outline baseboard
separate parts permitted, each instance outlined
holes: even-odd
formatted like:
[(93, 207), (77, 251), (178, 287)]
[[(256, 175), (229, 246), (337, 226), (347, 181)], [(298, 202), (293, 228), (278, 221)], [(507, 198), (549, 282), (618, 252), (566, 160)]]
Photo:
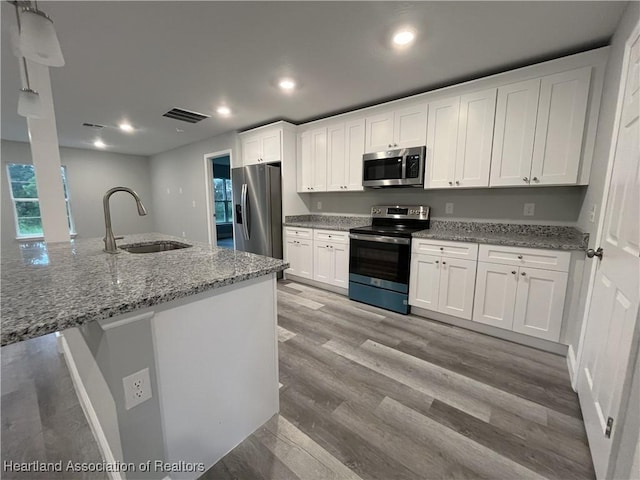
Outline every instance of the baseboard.
[[(58, 335), (58, 347), (63, 355), (69, 371), (80, 404), (93, 434), (105, 463), (112, 465), (116, 465), (117, 463), (103, 430), (89, 396), (85, 388), (67, 342), (63, 334)], [(119, 472), (107, 472), (111, 480), (125, 480)]]
[(311, 286), (336, 293), (344, 296), (348, 296), (348, 289), (339, 287), (326, 283), (289, 274), (285, 272), (285, 279), (293, 281)]
[(569, 345), (567, 352), (567, 365), (572, 387), (575, 392), (577, 387), (576, 383), (577, 381), (576, 374), (576, 359), (574, 350), (572, 345)]
[(567, 346), (559, 343), (533, 337), (468, 320), (463, 319), (413, 306), (411, 308), (411, 314), (474, 331), (480, 333), (534, 348), (558, 355), (566, 356), (567, 352)]

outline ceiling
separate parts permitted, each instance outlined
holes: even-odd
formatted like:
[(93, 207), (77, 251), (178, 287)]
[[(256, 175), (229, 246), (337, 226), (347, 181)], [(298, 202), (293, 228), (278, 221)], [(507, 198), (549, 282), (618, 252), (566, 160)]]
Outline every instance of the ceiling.
[[(50, 69), (60, 146), (90, 148), (99, 134), (112, 152), (150, 155), (233, 130), (240, 130), (281, 119), (299, 123), (347, 110), (607, 44), (626, 6), (626, 2), (318, 2), (110, 1), (40, 2), (40, 6), (54, 21), (66, 62), (64, 67)], [(8, 30), (16, 21), (12, 6), (2, 0), (1, 138), (28, 142), (26, 120), (16, 114), (19, 83), (19, 62), (11, 53)], [(419, 32), (413, 47), (400, 53), (390, 46), (390, 34), (397, 28), (408, 24)], [(161, 116), (173, 106), (212, 115), (198, 124), (188, 124)], [(279, 78), (286, 75), (295, 78), (299, 88), (287, 95), (276, 86)], [(126, 118), (137, 130), (132, 135), (119, 131), (116, 125)], [(225, 119), (216, 114), (217, 106), (227, 104), (234, 113)], [(82, 126), (83, 121), (107, 126), (100, 133)]]

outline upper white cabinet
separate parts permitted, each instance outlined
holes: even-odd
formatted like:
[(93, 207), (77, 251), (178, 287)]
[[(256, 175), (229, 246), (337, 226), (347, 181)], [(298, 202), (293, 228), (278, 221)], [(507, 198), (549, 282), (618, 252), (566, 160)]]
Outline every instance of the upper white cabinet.
[(496, 99), (496, 88), (430, 103), (428, 108), (427, 153), (425, 188), (488, 187), (489, 179)]
[(556, 185), (577, 183), (582, 147), (592, 66), (577, 69), (499, 87), (497, 102), (490, 182), (490, 186)]
[(278, 162), (282, 160), (282, 128), (275, 127), (245, 134), (240, 134), (242, 154), (242, 165), (250, 165), (260, 163)]
[(331, 125), (327, 129), (328, 148), (327, 153), (327, 180), (326, 191), (338, 191), (363, 190), (362, 181), (362, 157), (364, 153), (365, 131), (365, 125), (364, 118), (352, 121)]
[(299, 136), (300, 150), (300, 154), (298, 159), (299, 179), (297, 191), (307, 193), (311, 192), (326, 191), (327, 187), (327, 128), (321, 128), (304, 132)]
[(426, 103), (418, 103), (412, 106), (388, 111), (384, 113), (372, 116), (366, 118), (365, 149), (366, 153), (376, 152), (393, 148), (404, 148), (425, 145), (426, 141)]

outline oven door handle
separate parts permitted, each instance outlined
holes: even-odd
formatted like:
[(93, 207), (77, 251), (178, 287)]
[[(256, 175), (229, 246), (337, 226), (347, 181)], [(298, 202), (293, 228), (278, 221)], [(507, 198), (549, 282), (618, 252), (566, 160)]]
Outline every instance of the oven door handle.
[(349, 238), (357, 240), (368, 241), (382, 243), (386, 243), (404, 245), (408, 245), (412, 242), (410, 238), (395, 237), (374, 235), (354, 234), (349, 234)]

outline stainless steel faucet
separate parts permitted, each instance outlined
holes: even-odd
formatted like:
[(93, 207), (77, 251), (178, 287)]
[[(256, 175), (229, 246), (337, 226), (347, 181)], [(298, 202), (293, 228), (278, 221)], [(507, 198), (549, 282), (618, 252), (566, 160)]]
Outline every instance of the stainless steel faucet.
[(113, 254), (117, 254), (121, 252), (117, 249), (116, 238), (113, 233), (111, 223), (111, 218), (109, 202), (111, 196), (116, 192), (121, 191), (126, 192), (132, 195), (136, 202), (139, 216), (143, 216), (147, 214), (147, 212), (140, 198), (136, 192), (127, 187), (114, 187), (106, 192), (103, 198), (103, 202), (105, 222), (106, 232), (104, 240), (105, 246), (104, 252)]

